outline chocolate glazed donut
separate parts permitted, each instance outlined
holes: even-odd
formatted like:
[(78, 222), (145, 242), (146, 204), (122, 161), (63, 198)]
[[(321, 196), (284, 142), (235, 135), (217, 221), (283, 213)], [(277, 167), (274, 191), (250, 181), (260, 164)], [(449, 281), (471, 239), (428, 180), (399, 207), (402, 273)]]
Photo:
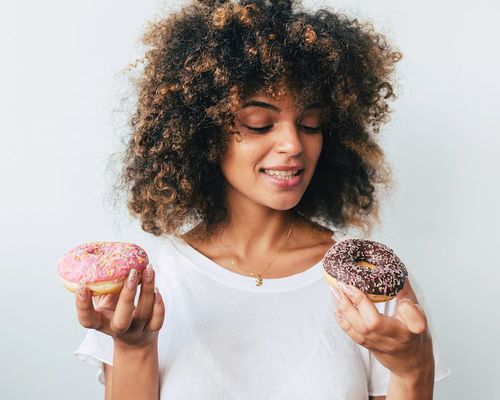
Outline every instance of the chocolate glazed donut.
[(378, 242), (359, 239), (346, 239), (336, 243), (328, 250), (323, 258), (324, 276), (330, 286), (337, 287), (337, 281), (352, 285), (364, 292), (372, 302), (381, 302), (389, 300), (395, 296), (403, 287), (408, 275), (407, 271), (403, 263), (390, 247)]

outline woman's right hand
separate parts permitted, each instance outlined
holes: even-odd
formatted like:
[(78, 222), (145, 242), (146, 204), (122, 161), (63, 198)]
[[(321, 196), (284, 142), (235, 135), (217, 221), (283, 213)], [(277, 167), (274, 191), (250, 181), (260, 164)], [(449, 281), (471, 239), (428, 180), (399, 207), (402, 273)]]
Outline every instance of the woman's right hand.
[(120, 293), (103, 295), (92, 298), (90, 290), (84, 286), (80, 287), (75, 297), (78, 319), (82, 326), (100, 331), (113, 337), (115, 344), (137, 348), (150, 345), (156, 340), (160, 329), (163, 325), (165, 310), (164, 303), (158, 291), (155, 292), (155, 273), (149, 264), (142, 274), (141, 290), (138, 301), (137, 308), (134, 304), (138, 283), (138, 277), (130, 273)]

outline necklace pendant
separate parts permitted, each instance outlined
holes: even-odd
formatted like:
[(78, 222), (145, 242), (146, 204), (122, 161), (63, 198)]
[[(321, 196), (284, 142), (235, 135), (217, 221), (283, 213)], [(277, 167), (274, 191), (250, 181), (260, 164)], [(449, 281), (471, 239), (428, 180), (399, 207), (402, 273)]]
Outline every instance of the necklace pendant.
[(261, 286), (263, 283), (262, 275), (258, 274), (258, 278), (256, 280), (256, 286)]

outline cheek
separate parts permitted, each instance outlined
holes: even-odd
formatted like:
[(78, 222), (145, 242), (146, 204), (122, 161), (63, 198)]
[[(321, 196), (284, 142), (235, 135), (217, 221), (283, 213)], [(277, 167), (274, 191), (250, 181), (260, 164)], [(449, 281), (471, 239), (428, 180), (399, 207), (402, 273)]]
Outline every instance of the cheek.
[(316, 164), (319, 157), (320, 156), (323, 144), (323, 135), (321, 134), (316, 134), (318, 135), (313, 135), (307, 138), (307, 146), (306, 144), (307, 152), (307, 156), (310, 161), (311, 162), (315, 164)]
[(226, 179), (230, 181), (239, 179), (253, 175), (257, 167), (265, 155), (265, 151), (263, 151), (263, 146), (255, 141), (247, 140), (243, 134), (242, 141), (238, 142), (234, 139), (229, 143), (228, 147), (221, 160), (220, 165)]

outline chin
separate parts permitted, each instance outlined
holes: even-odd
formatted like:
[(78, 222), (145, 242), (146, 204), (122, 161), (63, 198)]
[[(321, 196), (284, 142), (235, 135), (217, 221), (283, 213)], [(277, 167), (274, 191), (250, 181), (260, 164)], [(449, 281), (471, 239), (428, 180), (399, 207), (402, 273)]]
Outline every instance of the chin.
[(266, 206), (275, 210), (277, 210), (284, 211), (289, 210), (296, 206), (300, 201), (302, 197), (303, 196), (293, 196), (296, 198), (292, 199), (286, 200), (281, 201), (269, 202)]

